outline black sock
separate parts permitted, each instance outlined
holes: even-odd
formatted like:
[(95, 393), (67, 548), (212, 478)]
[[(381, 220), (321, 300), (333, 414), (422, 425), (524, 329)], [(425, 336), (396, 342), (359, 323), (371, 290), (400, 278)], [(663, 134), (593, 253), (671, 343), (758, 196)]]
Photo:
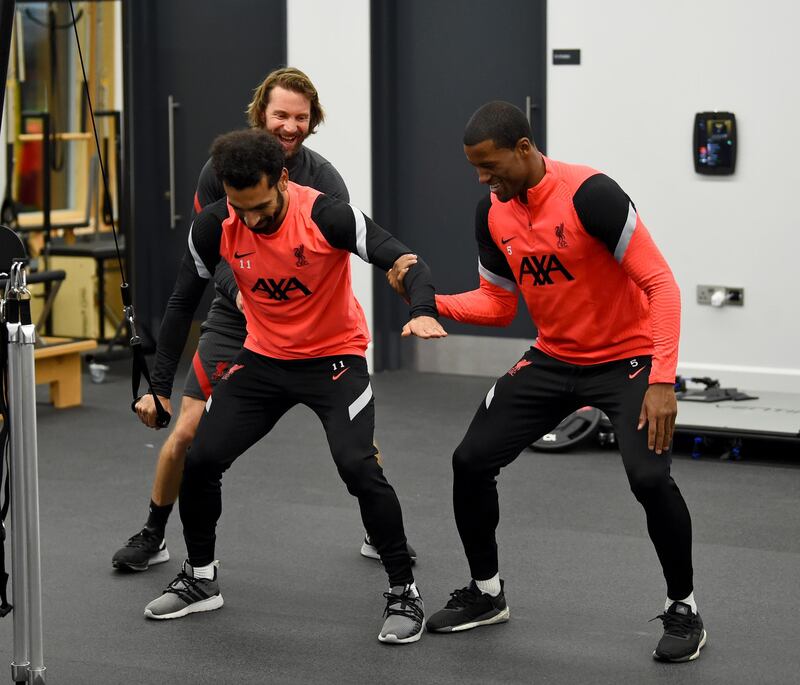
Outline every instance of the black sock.
[(160, 537), (164, 537), (166, 525), (170, 514), (174, 505), (172, 504), (161, 506), (157, 505), (151, 500), (150, 502), (148, 519), (146, 525), (149, 528), (159, 533)]

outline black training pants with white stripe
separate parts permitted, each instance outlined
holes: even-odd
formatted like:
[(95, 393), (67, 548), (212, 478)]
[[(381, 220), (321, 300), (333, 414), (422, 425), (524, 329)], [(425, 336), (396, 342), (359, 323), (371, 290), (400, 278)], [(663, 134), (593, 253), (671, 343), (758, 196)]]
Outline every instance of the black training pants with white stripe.
[(186, 459), (179, 500), (180, 512), (189, 561), (193, 566), (207, 565), (214, 560), (216, 522), (221, 514), (221, 476), (235, 459), (268, 433), (285, 413), (297, 404), (306, 405), (315, 412), (322, 422), (336, 467), (349, 492), (358, 499), (364, 526), (383, 561), (391, 586), (402, 585), (413, 581), (399, 501), (376, 458), (377, 450), (374, 445), (374, 402), (366, 361), (362, 356), (350, 355), (299, 360), (276, 360), (243, 349), (225, 375), (217, 384), (209, 401)]
[(553, 429), (564, 417), (584, 406), (594, 406), (605, 412), (613, 425), (631, 490), (645, 510), (648, 531), (663, 569), (669, 598), (683, 599), (693, 591), (691, 518), (684, 500), (670, 473), (670, 453), (655, 454), (647, 445), (647, 426), (637, 431), (638, 420), (644, 396), (649, 384), (650, 357), (646, 356), (587, 366), (577, 366), (557, 360), (532, 347), (507, 374), (499, 378), (479, 407), (466, 434), (453, 456), (455, 517), (473, 578), (480, 580), (489, 579), (498, 572), (498, 555), (495, 531), (500, 519), (496, 481), (500, 469), (514, 461), (522, 450)]

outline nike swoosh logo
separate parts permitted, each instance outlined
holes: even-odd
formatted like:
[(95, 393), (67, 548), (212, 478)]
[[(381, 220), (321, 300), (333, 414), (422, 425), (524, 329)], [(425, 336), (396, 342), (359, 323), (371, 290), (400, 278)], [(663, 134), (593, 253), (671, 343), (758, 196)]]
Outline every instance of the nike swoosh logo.
[(255, 253), (255, 251), (250, 251), (252, 252), (244, 253), (240, 254), (235, 252), (234, 255), (235, 258), (238, 259), (251, 255)]
[(502, 245), (503, 244), (505, 244), (516, 238), (518, 236), (513, 236), (509, 238), (501, 238)]
[(632, 373), (629, 374), (629, 379), (632, 379), (639, 375), (639, 374), (647, 368), (647, 366), (645, 366)]
[(332, 376), (332, 380), (335, 381), (339, 379), (343, 374), (349, 370), (349, 367), (346, 367), (338, 373)]

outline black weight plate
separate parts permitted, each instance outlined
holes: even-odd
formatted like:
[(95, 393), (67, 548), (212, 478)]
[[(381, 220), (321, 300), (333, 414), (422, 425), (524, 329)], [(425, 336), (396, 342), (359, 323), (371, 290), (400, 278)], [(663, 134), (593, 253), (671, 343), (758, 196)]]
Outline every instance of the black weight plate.
[(562, 451), (570, 449), (590, 438), (595, 436), (599, 428), (602, 412), (594, 407), (584, 407), (572, 413), (559, 423), (557, 427), (534, 442), (530, 447), (539, 451)]

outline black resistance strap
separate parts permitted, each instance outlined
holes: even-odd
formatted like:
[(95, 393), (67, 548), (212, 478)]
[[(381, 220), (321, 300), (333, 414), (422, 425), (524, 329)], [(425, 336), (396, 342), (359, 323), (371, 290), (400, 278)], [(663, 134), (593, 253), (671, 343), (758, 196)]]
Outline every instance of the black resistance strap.
[(5, 543), (6, 535), (5, 520), (10, 506), (9, 429), (9, 413), (7, 399), (8, 380), (6, 375), (8, 362), (7, 354), (8, 334), (6, 327), (3, 323), (0, 327), (0, 414), (2, 418), (2, 427), (0, 431), (0, 485), (2, 485), (2, 504), (0, 504), (0, 617), (6, 616), (13, 608), (7, 598), (7, 585), (9, 577), (5, 567)]

